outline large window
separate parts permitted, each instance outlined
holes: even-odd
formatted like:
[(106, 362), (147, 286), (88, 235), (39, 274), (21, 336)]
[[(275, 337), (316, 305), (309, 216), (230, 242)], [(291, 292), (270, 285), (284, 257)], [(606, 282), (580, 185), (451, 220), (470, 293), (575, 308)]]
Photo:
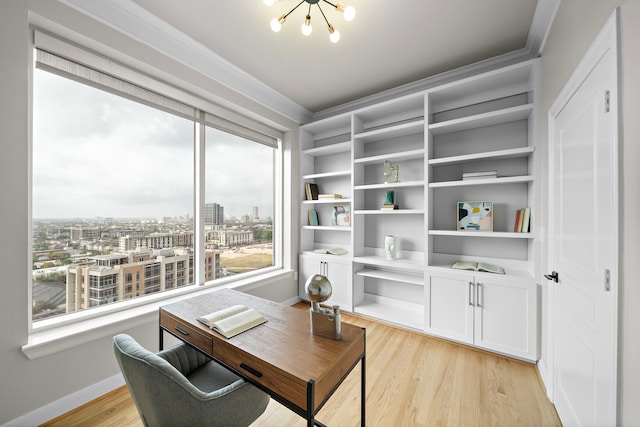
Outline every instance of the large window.
[[(38, 49), (33, 78), (32, 214), (33, 245), (32, 317), (34, 321), (187, 286), (235, 279), (275, 265), (273, 233), (279, 153), (278, 140), (271, 136), (260, 136), (253, 130), (211, 115), (158, 93)], [(203, 188), (204, 200), (195, 196), (198, 188)], [(197, 142), (203, 133), (204, 145)]]

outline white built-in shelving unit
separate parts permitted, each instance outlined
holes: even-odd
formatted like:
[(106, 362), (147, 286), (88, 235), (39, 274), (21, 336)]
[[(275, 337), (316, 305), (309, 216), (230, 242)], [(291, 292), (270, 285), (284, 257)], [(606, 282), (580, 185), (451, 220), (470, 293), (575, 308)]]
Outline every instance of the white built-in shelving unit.
[[(331, 281), (336, 291), (330, 302), (340, 304), (344, 309), (417, 330), (528, 360), (537, 360), (537, 286), (533, 276), (538, 260), (536, 209), (539, 205), (538, 137), (537, 60), (532, 60), (311, 123), (301, 127), (301, 245), (300, 294), (304, 297), (304, 282), (310, 274), (326, 271), (327, 265), (334, 265)], [(456, 203), (463, 201), (493, 201), (493, 231), (473, 232), (457, 230)], [(453, 270), (450, 266), (454, 260), (485, 261), (502, 266), (507, 274), (501, 275)], [(317, 183), (320, 193), (339, 193), (343, 199), (312, 201), (304, 200), (304, 185), (307, 181)], [(532, 208), (531, 232), (523, 233), (513, 231), (517, 208)], [(351, 214), (350, 226), (331, 225), (331, 215), (335, 204), (347, 206)], [(384, 239), (388, 234), (399, 238), (399, 260), (389, 260), (385, 258)], [(386, 183), (382, 171), (385, 160), (399, 166), (399, 182)], [(497, 170), (496, 178), (463, 180), (462, 173)], [(381, 210), (386, 191), (394, 191), (398, 210)], [(341, 246), (349, 254), (339, 256), (318, 254), (313, 250)], [(308, 226), (307, 215), (309, 208), (318, 211), (319, 226)]]

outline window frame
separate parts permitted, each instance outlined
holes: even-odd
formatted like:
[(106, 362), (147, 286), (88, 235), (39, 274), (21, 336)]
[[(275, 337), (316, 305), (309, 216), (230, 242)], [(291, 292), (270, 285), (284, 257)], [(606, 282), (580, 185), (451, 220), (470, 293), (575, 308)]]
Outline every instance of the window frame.
[[(284, 268), (283, 200), (284, 196), (284, 134), (265, 123), (231, 110), (131, 67), (119, 63), (113, 59), (32, 27), (33, 37), (30, 46), (30, 56), (33, 60), (35, 49), (41, 49), (109, 75), (194, 108), (195, 117), (188, 117), (196, 123), (194, 139), (194, 164), (194, 248), (195, 268), (193, 283), (182, 288), (176, 288), (135, 298), (122, 299), (116, 303), (106, 304), (34, 322), (32, 318), (32, 288), (28, 287), (28, 320), (29, 342), (23, 349), (26, 355), (42, 352), (41, 345), (52, 339), (57, 339), (90, 327), (81, 324), (116, 324), (123, 320), (157, 311), (159, 306), (188, 295), (221, 287), (230, 288), (248, 286), (258, 281), (270, 281), (277, 277), (282, 277), (293, 274)], [(206, 126), (214, 127), (229, 133), (248, 131), (242, 137), (261, 143), (260, 136), (272, 139), (275, 151), (274, 172), (273, 253), (273, 266), (236, 276), (205, 281), (204, 216), (204, 134)], [(32, 196), (32, 166), (33, 146), (30, 134), (29, 145), (30, 149), (28, 170), (29, 178), (28, 188), (30, 201)], [(32, 243), (33, 217), (30, 203), (29, 208), (29, 242)], [(32, 249), (30, 245), (29, 250), (29, 284), (33, 275), (32, 264)], [(33, 92), (32, 73), (30, 79), (31, 94)], [(133, 99), (156, 108), (159, 106)]]

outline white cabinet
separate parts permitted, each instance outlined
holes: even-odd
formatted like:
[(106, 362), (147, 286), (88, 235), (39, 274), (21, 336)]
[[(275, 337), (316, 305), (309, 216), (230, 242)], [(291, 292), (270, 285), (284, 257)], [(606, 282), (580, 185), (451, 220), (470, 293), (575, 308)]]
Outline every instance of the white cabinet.
[(429, 333), (486, 349), (532, 361), (537, 360), (537, 315), (538, 297), (535, 283), (528, 280), (520, 280), (487, 274), (452, 274), (431, 275), (426, 289), (428, 303), (425, 312), (425, 330)]
[(352, 264), (350, 258), (342, 258), (342, 256), (313, 254), (304, 254), (299, 257), (299, 282), (301, 285), (301, 298), (308, 298), (304, 292), (304, 285), (308, 278), (316, 274), (322, 274), (326, 276), (332, 285), (332, 296), (324, 303), (328, 305), (339, 305), (342, 310), (352, 311)]
[[(540, 195), (538, 148), (538, 60), (534, 59), (361, 108), (300, 126), (300, 296), (304, 298), (304, 284), (308, 275), (324, 271), (327, 266), (334, 289), (332, 300), (343, 308), (406, 327), (529, 360), (537, 359), (537, 287), (534, 276), (539, 264), (541, 245), (536, 224)], [(464, 231), (457, 228), (457, 203), (492, 201), (492, 231)], [(460, 273), (449, 266), (456, 260), (489, 262), (504, 267), (505, 275)], [(531, 215), (530, 231), (514, 232), (516, 211), (529, 207)], [(306, 183), (316, 184), (320, 194), (340, 194), (340, 199), (305, 200)], [(387, 235), (396, 236), (399, 249), (399, 259), (390, 260), (385, 257), (384, 240)], [(341, 206), (350, 213), (348, 225), (335, 225), (332, 221), (335, 206)], [(495, 171), (495, 176), (481, 179), (462, 179), (465, 173)], [(385, 161), (399, 169), (398, 181), (385, 176)], [(347, 254), (341, 256), (321, 255), (317, 252), (336, 247), (346, 250)], [(396, 209), (382, 209), (389, 192), (393, 192)], [(308, 211), (316, 211), (318, 224), (309, 224)]]

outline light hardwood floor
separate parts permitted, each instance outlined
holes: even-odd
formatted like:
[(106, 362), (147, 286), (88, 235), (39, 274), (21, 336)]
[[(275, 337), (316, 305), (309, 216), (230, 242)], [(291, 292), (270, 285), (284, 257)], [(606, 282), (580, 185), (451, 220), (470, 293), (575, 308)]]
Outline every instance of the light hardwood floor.
[[(343, 321), (367, 328), (367, 370), (366, 420), (368, 426), (562, 426), (553, 406), (547, 398), (541, 382), (533, 365), (437, 339), (357, 316), (343, 314)], [(44, 424), (48, 427), (99, 426), (104, 427), (143, 426), (126, 387), (122, 387), (110, 393)], [(318, 414), (317, 419), (329, 426), (358, 426), (360, 411), (360, 368), (358, 365)], [(252, 425), (274, 427), (307, 425), (303, 419), (272, 400), (264, 414)]]

